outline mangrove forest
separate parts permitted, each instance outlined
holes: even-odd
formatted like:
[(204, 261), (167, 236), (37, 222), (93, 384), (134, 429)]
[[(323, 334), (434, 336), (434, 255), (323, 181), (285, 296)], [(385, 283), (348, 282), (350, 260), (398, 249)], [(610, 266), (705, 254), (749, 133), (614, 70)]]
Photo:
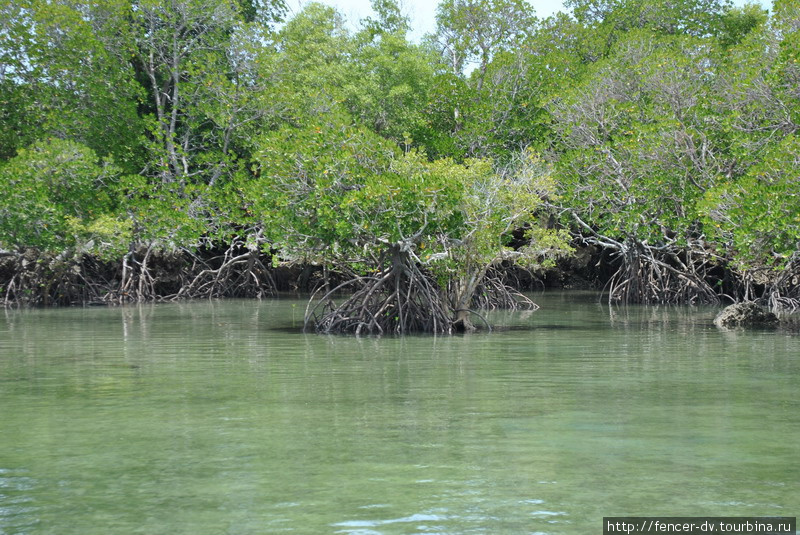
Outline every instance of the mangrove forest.
[(771, 8), (722, 0), (566, 0), (566, 12), (541, 19), (527, 0), (443, 0), (438, 4), (435, 31), (414, 42), (409, 18), (397, 0), (372, 0), (374, 16), (351, 22), (333, 8), (314, 2), (291, 14), (282, 0), (0, 0), (0, 301), (4, 306), (109, 304), (194, 298), (263, 297), (290, 289), (310, 293), (304, 327), (316, 332), (365, 334), (470, 331), (487, 325), (482, 309), (537, 307), (523, 292), (540, 284), (578, 284), (603, 289), (610, 303), (714, 304), (753, 300), (775, 311), (800, 309), (800, 0), (775, 0)]

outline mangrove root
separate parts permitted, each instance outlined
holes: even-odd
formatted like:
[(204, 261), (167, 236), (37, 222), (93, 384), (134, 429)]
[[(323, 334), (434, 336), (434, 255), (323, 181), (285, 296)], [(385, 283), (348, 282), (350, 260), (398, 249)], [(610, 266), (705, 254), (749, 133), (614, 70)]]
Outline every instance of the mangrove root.
[[(435, 282), (421, 270), (408, 251), (395, 245), (381, 263), (385, 266), (374, 275), (354, 278), (329, 290), (318, 300), (313, 297), (306, 312), (305, 329), (313, 328), (316, 332), (328, 334), (334, 333), (363, 334), (397, 334), (417, 332), (438, 333), (453, 333), (453, 322), (452, 313)], [(346, 289), (353, 293), (342, 297), (342, 301), (337, 304), (338, 294)]]

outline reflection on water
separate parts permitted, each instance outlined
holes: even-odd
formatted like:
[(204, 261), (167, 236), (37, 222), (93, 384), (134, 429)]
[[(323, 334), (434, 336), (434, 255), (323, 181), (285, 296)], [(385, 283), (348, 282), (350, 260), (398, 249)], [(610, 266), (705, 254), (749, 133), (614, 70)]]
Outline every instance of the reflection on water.
[(800, 497), (800, 404), (797, 395), (800, 336), (778, 331), (722, 333), (712, 326), (714, 308), (606, 307), (590, 294), (571, 293), (536, 296), (541, 309), (533, 313), (493, 312), (496, 332), (452, 337), (327, 337), (300, 333), (304, 302), (291, 300), (205, 302), (104, 309), (6, 311), (0, 333), (0, 535), (162, 533), (181, 534), (349, 533), (506, 533), (579, 534), (599, 532), (603, 516), (641, 515), (796, 516)]

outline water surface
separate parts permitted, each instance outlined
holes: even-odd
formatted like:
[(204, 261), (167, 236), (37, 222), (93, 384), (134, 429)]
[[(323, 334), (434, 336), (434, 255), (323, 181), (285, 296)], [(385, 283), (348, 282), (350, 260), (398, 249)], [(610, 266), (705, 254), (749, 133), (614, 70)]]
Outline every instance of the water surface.
[(721, 332), (711, 324), (714, 308), (607, 308), (592, 294), (558, 293), (535, 296), (543, 308), (533, 313), (495, 313), (490, 318), (504, 328), (474, 335), (359, 338), (300, 334), (303, 300), (201, 302), (114, 308), (9, 311), (0, 316), (0, 534), (52, 535), (340, 533), (344, 534), (473, 533), (591, 534), (601, 532), (603, 515), (725, 516), (796, 515), (800, 512), (800, 337), (783, 331)]

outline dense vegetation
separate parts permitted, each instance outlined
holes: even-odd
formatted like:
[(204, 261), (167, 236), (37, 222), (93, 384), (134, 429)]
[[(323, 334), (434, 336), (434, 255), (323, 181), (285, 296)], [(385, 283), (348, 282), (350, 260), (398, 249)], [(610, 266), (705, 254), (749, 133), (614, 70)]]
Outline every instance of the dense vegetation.
[(162, 298), (260, 295), (275, 290), (275, 269), (284, 265), (319, 266), (321, 286), (309, 308), (308, 325), (327, 332), (396, 332), (471, 329), (479, 307), (533, 305), (509, 286), (503, 271), (514, 263), (533, 270), (548, 266), (575, 247), (591, 247), (613, 271), (608, 290), (612, 302), (716, 302), (722, 299), (761, 299), (777, 309), (800, 306), (800, 62), (800, 1), (776, 0), (770, 14), (754, 4), (736, 8), (726, 0), (567, 0), (571, 12), (540, 20), (526, 0), (443, 0), (438, 7), (436, 32), (417, 45), (408, 39), (409, 23), (394, 0), (373, 0), (374, 16), (351, 32), (335, 9), (313, 2), (289, 19), (281, 0), (0, 0), (0, 294), (6, 303), (121, 302)]

